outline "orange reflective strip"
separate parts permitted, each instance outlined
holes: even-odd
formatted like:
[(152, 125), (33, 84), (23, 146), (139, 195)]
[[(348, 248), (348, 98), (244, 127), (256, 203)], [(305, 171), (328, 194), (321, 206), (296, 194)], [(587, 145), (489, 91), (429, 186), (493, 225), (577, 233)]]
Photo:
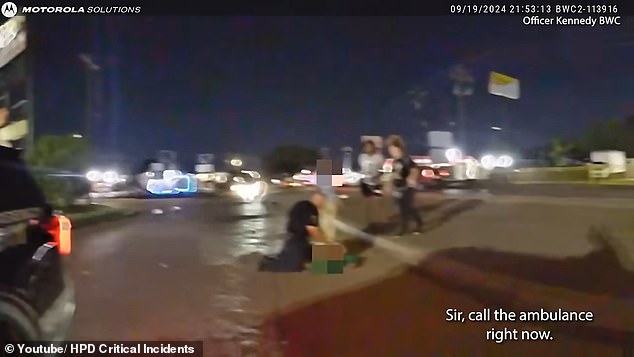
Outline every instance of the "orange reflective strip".
[(47, 223), (43, 225), (43, 226), (52, 237), (53, 235), (54, 241), (57, 245), (58, 241), (59, 233), (58, 234), (59, 221), (57, 216), (53, 216)]
[(58, 223), (59, 221), (58, 230), (59, 234), (56, 238), (58, 245), (60, 254), (67, 255), (71, 253), (72, 239), (71, 235), (72, 229), (72, 225), (70, 219), (64, 216), (58, 216)]

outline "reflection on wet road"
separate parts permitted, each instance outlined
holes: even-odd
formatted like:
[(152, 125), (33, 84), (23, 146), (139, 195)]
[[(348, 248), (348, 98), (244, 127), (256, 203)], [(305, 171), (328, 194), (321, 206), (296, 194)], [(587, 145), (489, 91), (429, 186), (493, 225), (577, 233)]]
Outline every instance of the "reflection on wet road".
[(224, 198), (145, 200), (113, 200), (110, 204), (140, 209), (141, 214), (133, 219), (77, 231), (75, 235), (75, 250), (70, 262), (77, 288), (78, 311), (70, 338), (80, 340), (201, 339), (214, 345), (214, 355), (240, 355), (255, 348), (258, 321), (256, 313), (248, 310), (249, 300), (245, 291), (250, 282), (237, 263), (242, 256), (265, 251), (272, 240), (280, 238), (284, 230), (286, 206), (301, 196), (295, 195), (280, 198), (282, 203), (239, 203)]

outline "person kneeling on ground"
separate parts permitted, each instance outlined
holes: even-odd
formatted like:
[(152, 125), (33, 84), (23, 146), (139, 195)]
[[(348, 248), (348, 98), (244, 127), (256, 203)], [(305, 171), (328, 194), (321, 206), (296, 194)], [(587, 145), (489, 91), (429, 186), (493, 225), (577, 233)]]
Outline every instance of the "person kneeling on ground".
[(295, 272), (304, 270), (307, 264), (311, 263), (312, 257), (312, 248), (311, 243), (329, 243), (319, 228), (319, 211), (326, 203), (326, 198), (323, 192), (317, 191), (311, 194), (310, 199), (297, 202), (292, 208), (289, 213), (288, 222), (286, 231), (288, 237), (281, 252), (274, 257), (265, 257), (260, 266), (260, 270), (268, 271), (289, 272)]

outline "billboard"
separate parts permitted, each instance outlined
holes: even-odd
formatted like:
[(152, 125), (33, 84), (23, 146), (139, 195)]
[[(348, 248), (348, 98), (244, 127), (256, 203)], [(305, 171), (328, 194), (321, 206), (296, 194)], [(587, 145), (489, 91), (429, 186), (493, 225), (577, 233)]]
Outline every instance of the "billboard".
[(511, 77), (497, 72), (490, 72), (489, 85), (488, 89), (490, 94), (505, 97), (511, 99), (520, 99), (520, 81), (516, 78)]
[(26, 139), (29, 133), (29, 117), (27, 95), (28, 70), (24, 54), (27, 46), (26, 17), (22, 16), (16, 16), (6, 21), (0, 25), (0, 145), (11, 147), (24, 148)]

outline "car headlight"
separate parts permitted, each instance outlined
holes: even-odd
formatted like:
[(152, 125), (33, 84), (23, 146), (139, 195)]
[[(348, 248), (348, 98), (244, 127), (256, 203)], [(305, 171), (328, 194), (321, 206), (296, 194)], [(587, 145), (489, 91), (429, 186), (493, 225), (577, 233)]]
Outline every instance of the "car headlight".
[(484, 169), (488, 170), (492, 170), (496, 167), (497, 163), (497, 159), (492, 155), (486, 155), (481, 158), (480, 162)]
[(119, 174), (113, 171), (108, 171), (104, 173), (103, 172), (102, 179), (105, 183), (112, 184), (117, 183), (119, 180)]
[(497, 160), (497, 165), (498, 167), (507, 168), (512, 166), (514, 162), (513, 158), (511, 156), (507, 155), (501, 155)]
[(459, 149), (455, 148), (451, 148), (447, 150), (446, 149), (445, 155), (447, 159), (449, 162), (453, 162), (462, 160), (462, 153)]
[(216, 176), (214, 180), (217, 183), (226, 183), (228, 180), (226, 176), (224, 176), (218, 175), (220, 176)]
[(102, 179), (102, 173), (98, 171), (94, 170), (92, 170), (86, 173), (86, 177), (89, 181), (94, 182), (101, 181)]
[(266, 185), (262, 182), (258, 181), (250, 184), (233, 184), (229, 189), (234, 192), (244, 200), (247, 201), (251, 201), (255, 199), (260, 196), (264, 195), (266, 190)]

